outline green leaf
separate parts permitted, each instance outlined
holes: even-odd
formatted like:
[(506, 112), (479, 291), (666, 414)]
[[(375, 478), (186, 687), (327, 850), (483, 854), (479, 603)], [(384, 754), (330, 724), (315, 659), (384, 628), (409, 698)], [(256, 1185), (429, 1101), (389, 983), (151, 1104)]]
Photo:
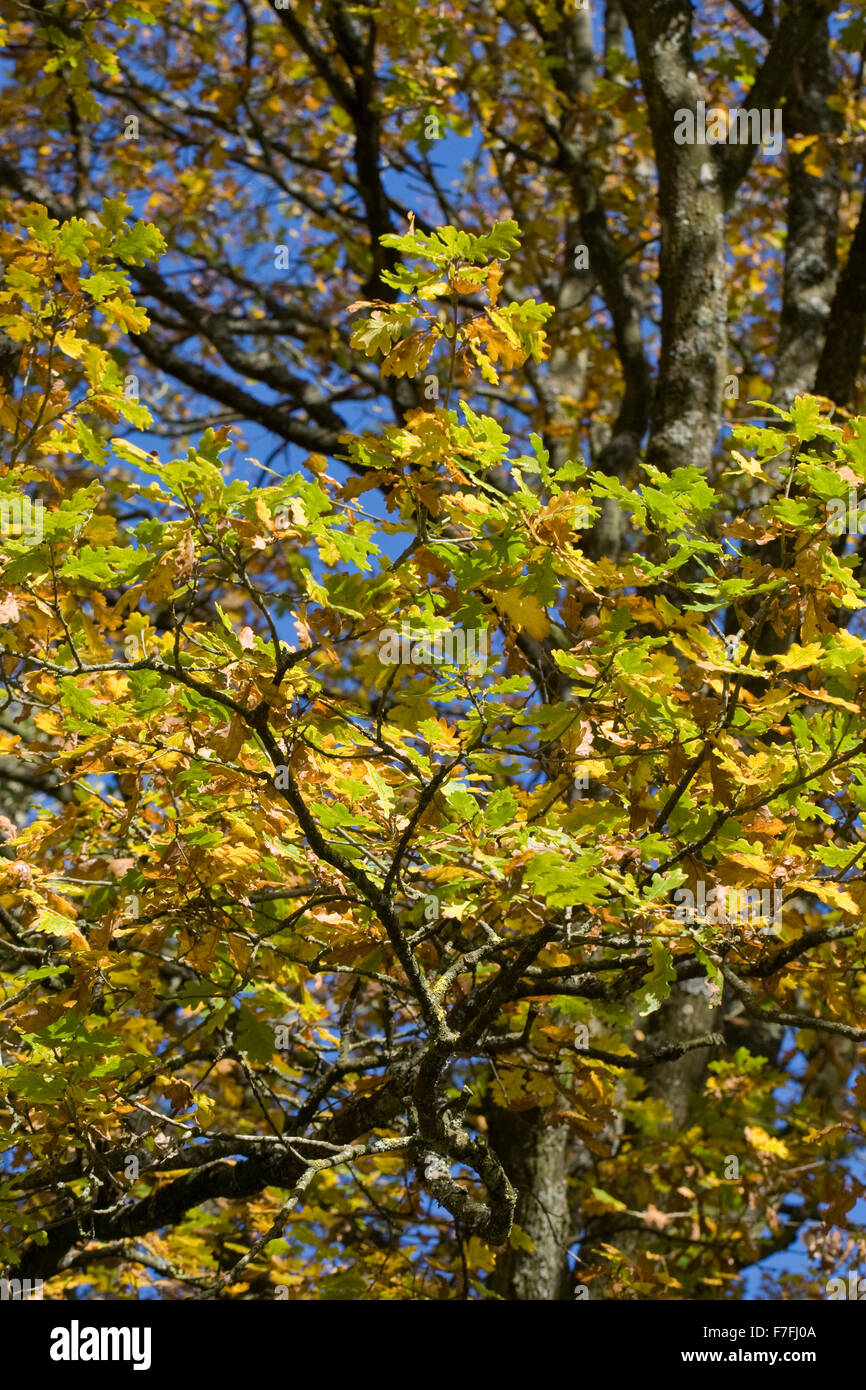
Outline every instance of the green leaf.
[(516, 1223), (514, 1223), (509, 1236), (509, 1244), (513, 1250), (523, 1250), (531, 1254), (535, 1249), (535, 1244), (529, 1235)]
[(490, 829), (497, 829), (514, 820), (519, 804), (516, 795), (509, 789), (503, 789), (494, 793), (488, 801), (485, 810), (485, 822)]
[(590, 904), (599, 900), (607, 891), (606, 882), (592, 872), (603, 856), (603, 851), (599, 848), (585, 854), (573, 862), (563, 862), (558, 854), (545, 851), (528, 864), (524, 870), (524, 882), (542, 896), (550, 907), (561, 907)]
[(385, 354), (390, 352), (392, 344), (402, 331), (402, 325), (379, 311), (375, 311), (372, 315), (354, 326), (350, 339), (352, 346), (360, 348), (367, 357), (375, 357), (378, 353)]
[(651, 968), (634, 997), (636, 1002), (639, 1016), (644, 1017), (658, 1010), (669, 995), (671, 984), (677, 977), (670, 948), (658, 938), (652, 938), (650, 945), (651, 957)]
[(102, 270), (93, 275), (81, 279), (81, 285), (91, 296), (94, 300), (98, 302), (116, 293), (124, 287), (126, 282), (122, 272)]
[(247, 1055), (252, 1062), (265, 1063), (272, 1059), (275, 1048), (275, 1036), (272, 1026), (258, 1018), (246, 1005), (242, 1005), (239, 1012), (236, 1040), (239, 1050)]
[(451, 808), (458, 815), (466, 820), (472, 820), (478, 813), (480, 808), (477, 801), (473, 795), (465, 789), (458, 787), (453, 789), (449, 788), (446, 794)]
[(613, 1211), (624, 1211), (628, 1209), (625, 1203), (615, 1198), (603, 1189), (596, 1187), (592, 1187), (591, 1192), (592, 1196), (606, 1207)]

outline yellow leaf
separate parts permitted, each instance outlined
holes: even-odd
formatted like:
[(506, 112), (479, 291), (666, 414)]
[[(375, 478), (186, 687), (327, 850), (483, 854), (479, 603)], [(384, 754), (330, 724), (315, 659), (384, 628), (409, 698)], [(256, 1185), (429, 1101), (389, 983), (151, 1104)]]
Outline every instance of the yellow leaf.
[(533, 594), (524, 594), (516, 587), (494, 596), (496, 604), (515, 625), (537, 640), (542, 640), (548, 636), (550, 631), (550, 624), (544, 609), (538, 599)]
[(381, 365), (381, 375), (399, 377), (414, 375), (427, 365), (438, 334), (432, 331), (425, 333), (417, 333), (397, 343), (384, 359)]
[(220, 934), (216, 927), (207, 929), (203, 935), (186, 954), (186, 960), (193, 968), (203, 973), (207, 973), (214, 964), (220, 941)]
[(514, 1249), (520, 1249), (524, 1250), (528, 1253), (532, 1253), (535, 1248), (534, 1242), (516, 1222), (512, 1228), (509, 1238), (509, 1245)]
[(194, 1096), (199, 1124), (202, 1130), (207, 1130), (212, 1122), (216, 1106), (213, 1099), (197, 1091)]
[(776, 658), (778, 668), (783, 671), (802, 669), (813, 666), (823, 654), (823, 649), (820, 642), (812, 642), (805, 646), (794, 643), (787, 651)]
[(748, 1141), (757, 1152), (768, 1156), (786, 1159), (790, 1157), (789, 1151), (784, 1143), (757, 1126), (746, 1126), (744, 1132)]
[(790, 150), (798, 154), (807, 149), (817, 141), (818, 135), (800, 135), (802, 136), (789, 137), (787, 143)]
[(853, 896), (836, 885), (822, 884), (822, 895), (824, 900), (843, 911), (858, 914), (862, 911), (861, 905), (855, 900)]
[(810, 700), (844, 709), (856, 714), (860, 714), (862, 708), (855, 703), (836, 696), (832, 696), (823, 690), (815, 690), (803, 685), (792, 682), (790, 687), (809, 697)]
[(499, 378), (489, 358), (472, 342), (468, 342), (466, 345), (480, 368), (483, 379), (491, 384), (498, 384)]
[(741, 469), (748, 474), (765, 482), (772, 484), (774, 480), (768, 475), (757, 461), (748, 458), (736, 451), (732, 451), (732, 458), (739, 464)]

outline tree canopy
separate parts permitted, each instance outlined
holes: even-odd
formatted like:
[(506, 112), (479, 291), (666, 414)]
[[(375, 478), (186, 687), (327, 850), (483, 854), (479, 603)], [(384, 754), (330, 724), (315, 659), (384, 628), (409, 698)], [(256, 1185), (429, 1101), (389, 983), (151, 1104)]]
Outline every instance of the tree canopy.
[(0, 0), (0, 839), (0, 1263), (9, 1276), (42, 1278), (50, 1298), (489, 1300), (818, 1298), (866, 1249), (858, 1219), (866, 1030), (866, 634), (866, 414), (865, 15), (848, 4), (547, 0), (213, 3)]

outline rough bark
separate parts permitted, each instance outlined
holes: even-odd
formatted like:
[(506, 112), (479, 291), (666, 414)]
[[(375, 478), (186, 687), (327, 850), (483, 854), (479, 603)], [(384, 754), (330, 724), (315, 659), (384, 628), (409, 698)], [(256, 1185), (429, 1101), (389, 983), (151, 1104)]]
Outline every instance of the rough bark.
[(567, 1128), (550, 1123), (542, 1111), (536, 1109), (514, 1113), (494, 1106), (487, 1114), (490, 1141), (518, 1194), (515, 1222), (532, 1242), (532, 1250), (510, 1246), (499, 1254), (491, 1286), (494, 1292), (508, 1301), (556, 1301), (563, 1298), (567, 1272), (566, 1254), (569, 1242), (570, 1222), (567, 1183)]
[(658, 172), (658, 191), (661, 228), (660, 283), (662, 306), (662, 346), (648, 452), (649, 461), (667, 470), (691, 464), (708, 470), (716, 441), (727, 358), (727, 318), (724, 250), (724, 202), (719, 163), (705, 145), (675, 143), (676, 112), (695, 109), (705, 92), (696, 75), (692, 43), (692, 7), (688, 0), (626, 0), (624, 7), (634, 38), (643, 88), (646, 95)]
[[(594, 1219), (582, 1224), (579, 1210), (574, 1213), (577, 1230), (581, 1228), (580, 1268), (594, 1273), (586, 1287), (589, 1301), (604, 1301), (611, 1295), (604, 1262), (600, 1257), (600, 1247), (609, 1241), (631, 1259), (636, 1259), (644, 1248), (658, 1248), (658, 1233), (649, 1228), (635, 1227), (633, 1216)], [(680, 1043), (687, 1038), (700, 1039), (714, 1028), (719, 1014), (718, 1005), (711, 1000), (705, 980), (691, 979), (675, 985), (669, 997), (645, 1027), (648, 1040), (655, 1049)], [(646, 1094), (664, 1104), (669, 1114), (668, 1128), (680, 1132), (687, 1124), (693, 1097), (700, 1093), (707, 1065), (714, 1055), (712, 1047), (696, 1047), (669, 1063), (649, 1070), (646, 1082)], [(623, 1190), (616, 1195), (630, 1207), (641, 1206), (639, 1197), (630, 1202), (628, 1192)], [(621, 1138), (623, 1126), (620, 1120), (617, 1144)], [(656, 1203), (663, 1208), (664, 1202), (660, 1194)], [(630, 1046), (638, 1048), (633, 1038)]]
[(809, 172), (810, 151), (789, 151), (789, 184), (785, 269), (778, 356), (773, 395), (780, 404), (790, 404), (797, 395), (812, 391), (836, 287), (839, 210), (842, 184), (835, 136), (840, 126), (840, 117), (827, 103), (836, 90), (826, 24), (806, 60), (799, 65), (794, 81), (794, 95), (785, 108), (784, 123), (786, 138), (815, 135), (826, 147), (819, 151), (827, 160), (820, 176)]
[(828, 324), (824, 348), (820, 360), (815, 386), (816, 391), (843, 406), (853, 405), (866, 339), (866, 198), (864, 198), (856, 230), (845, 267), (840, 277)]

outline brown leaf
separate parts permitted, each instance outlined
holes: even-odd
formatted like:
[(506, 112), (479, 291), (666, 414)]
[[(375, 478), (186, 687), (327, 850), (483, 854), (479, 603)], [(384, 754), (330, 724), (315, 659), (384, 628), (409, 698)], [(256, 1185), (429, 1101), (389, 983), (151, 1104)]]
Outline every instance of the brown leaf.
[(651, 1203), (645, 1210), (643, 1214), (645, 1219), (648, 1224), (658, 1229), (663, 1230), (672, 1219), (671, 1215), (660, 1210)]
[(182, 539), (178, 548), (178, 555), (175, 575), (176, 581), (182, 582), (189, 578), (193, 570), (195, 559), (195, 549), (193, 536), (191, 531), (186, 533)]
[(715, 754), (711, 752), (709, 761), (710, 767), (710, 774), (714, 798), (726, 807), (731, 807), (737, 789), (734, 779)]
[(163, 1092), (174, 1111), (186, 1110), (192, 1102), (192, 1090), (188, 1083), (182, 1079), (176, 1078), (163, 1086)]
[(15, 596), (11, 593), (7, 593), (0, 601), (0, 624), (4, 624), (17, 623), (20, 619), (20, 613)]

